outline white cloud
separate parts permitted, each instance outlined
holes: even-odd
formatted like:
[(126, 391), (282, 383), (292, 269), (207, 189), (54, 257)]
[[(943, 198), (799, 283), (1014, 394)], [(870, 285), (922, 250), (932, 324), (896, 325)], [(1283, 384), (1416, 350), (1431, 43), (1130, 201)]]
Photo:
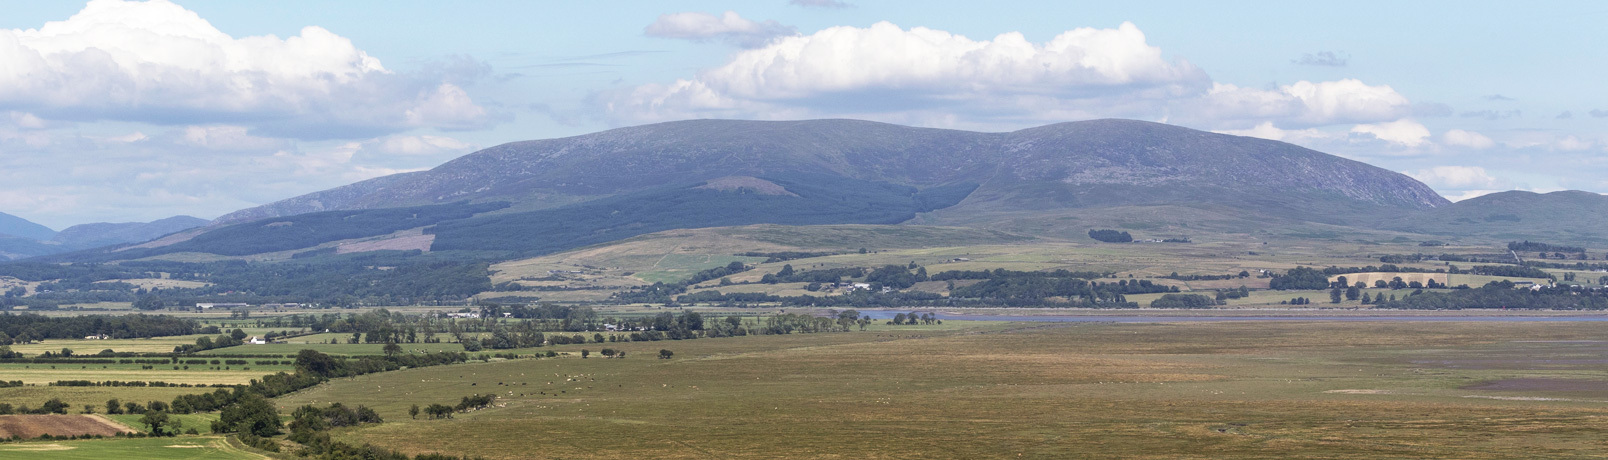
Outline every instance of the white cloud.
[(416, 136), (396, 135), (372, 140), (364, 143), (363, 149), (383, 154), (417, 156), (422, 155), (432, 155), (444, 153), (459, 153), (474, 149), (474, 145), (449, 137), (422, 135)]
[(1458, 129), (1451, 129), (1442, 134), (1442, 142), (1447, 145), (1452, 146), (1456, 146), (1467, 147), (1475, 149), (1486, 149), (1494, 146), (1495, 142), (1488, 137), (1476, 132), (1469, 131)]
[(606, 92), (596, 97), (614, 123), (627, 124), (691, 118), (788, 118), (844, 117), (970, 129), (1011, 129), (1062, 121), (1108, 117), (1151, 119), (1222, 130), (1243, 130), (1268, 123), (1289, 129), (1395, 121), (1413, 114), (1413, 103), (1388, 85), (1371, 85), (1358, 80), (1300, 81), (1266, 90), (1212, 82), (1203, 71), (1186, 61), (1166, 58), (1161, 49), (1148, 43), (1145, 34), (1131, 22), (1107, 29), (1083, 28), (1066, 31), (1044, 42), (1030, 42), (1020, 33), (1005, 33), (984, 41), (922, 26), (906, 29), (885, 21), (866, 27), (832, 27), (810, 34), (781, 37), (759, 48), (739, 52), (722, 65), (700, 71), (693, 77)]
[(835, 0), (790, 0), (790, 4), (797, 6), (816, 8), (847, 8), (852, 7), (854, 5)]
[(1403, 119), (1395, 121), (1371, 124), (1363, 124), (1353, 127), (1351, 132), (1357, 134), (1371, 135), (1377, 139), (1409, 147), (1417, 147), (1426, 143), (1431, 134), (1427, 127), (1409, 119)]
[(244, 150), (263, 150), (280, 148), (287, 144), (284, 140), (254, 136), (249, 133), (247, 128), (242, 126), (221, 125), (211, 126), (187, 126), (182, 133), (176, 133), (182, 143), (192, 146), (213, 150), (239, 151)]
[(661, 15), (656, 21), (645, 28), (644, 33), (649, 36), (698, 41), (721, 41), (748, 48), (761, 47), (777, 37), (797, 34), (795, 28), (781, 24), (773, 20), (758, 22), (744, 18), (734, 11), (727, 11), (719, 16), (701, 12), (685, 12)]
[(601, 97), (616, 122), (638, 122), (701, 117), (786, 118), (808, 116), (847, 116), (897, 121), (949, 119), (956, 112), (987, 115), (967, 117), (972, 121), (1039, 119), (1073, 119), (1120, 112), (1136, 116), (1160, 112), (1160, 100), (1203, 92), (1208, 81), (1204, 73), (1187, 62), (1165, 60), (1160, 49), (1148, 44), (1139, 28), (1128, 22), (1113, 29), (1081, 28), (1065, 32), (1044, 43), (1031, 43), (1020, 33), (1005, 33), (988, 40), (975, 40), (948, 32), (920, 27), (905, 29), (886, 21), (867, 27), (832, 27), (812, 34), (783, 37), (763, 47), (739, 52), (726, 64), (669, 84), (647, 84)]
[(1552, 145), (1552, 149), (1563, 151), (1579, 151), (1591, 149), (1596, 144), (1590, 140), (1583, 140), (1575, 136), (1571, 135), (1557, 140)]
[(1317, 141), (1330, 141), (1343, 137), (1312, 128), (1293, 130), (1278, 129), (1271, 121), (1267, 121), (1248, 129), (1232, 130), (1234, 129), (1214, 131), (1222, 134), (1226, 134), (1259, 138), (1271, 140), (1298, 143)]
[(1499, 186), (1499, 181), (1494, 177), (1490, 176), (1483, 167), (1471, 166), (1437, 166), (1432, 168), (1406, 173), (1406, 174), (1434, 188), (1463, 189), (1476, 188), (1489, 189)]
[(0, 29), (0, 109), (28, 111), (43, 118), (69, 120), (115, 120), (167, 124), (226, 121), (280, 134), (314, 138), (350, 136), (352, 132), (371, 134), (417, 127), (456, 127), (482, 125), (494, 121), (453, 86), (393, 73), (346, 38), (314, 25), (303, 28), (298, 35), (282, 39), (271, 35), (236, 38), (222, 32), (195, 13), (165, 0), (142, 2), (95, 0), (67, 20), (47, 23), (37, 29)]
[(1411, 113), (1412, 108), (1408, 99), (1387, 85), (1369, 85), (1357, 79), (1343, 79), (1337, 81), (1317, 82), (1301, 81), (1269, 90), (1246, 88), (1224, 83), (1214, 83), (1208, 94), (1199, 101), (1190, 103), (1189, 119), (1209, 123), (1219, 123), (1235, 120), (1258, 120), (1275, 119), (1292, 125), (1317, 126), (1345, 123), (1364, 123), (1394, 120)]

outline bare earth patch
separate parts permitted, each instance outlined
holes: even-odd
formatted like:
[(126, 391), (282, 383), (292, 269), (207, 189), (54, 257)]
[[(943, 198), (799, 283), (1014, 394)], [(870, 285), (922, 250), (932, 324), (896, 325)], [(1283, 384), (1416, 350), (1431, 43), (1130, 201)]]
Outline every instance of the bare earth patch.
[(425, 252), (429, 251), (435, 237), (433, 234), (424, 234), (422, 229), (411, 229), (389, 235), (384, 238), (341, 244), (336, 247), (336, 253), (341, 254), (385, 250), (419, 250)]
[(704, 185), (696, 187), (702, 189), (710, 189), (726, 191), (731, 190), (749, 189), (758, 194), (767, 195), (798, 196), (780, 185), (760, 178), (745, 176), (728, 176), (707, 181)]
[(0, 417), (0, 437), (19, 436), (26, 439), (35, 438), (45, 434), (56, 436), (96, 435), (111, 436), (121, 432), (126, 433), (134, 432), (125, 427), (100, 417), (91, 415), (8, 415)]

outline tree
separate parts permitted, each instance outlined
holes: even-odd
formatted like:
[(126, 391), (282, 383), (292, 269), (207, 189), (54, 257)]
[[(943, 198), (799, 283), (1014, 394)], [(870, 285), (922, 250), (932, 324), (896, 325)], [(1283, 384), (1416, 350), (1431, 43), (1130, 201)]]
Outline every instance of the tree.
[(588, 358), (590, 354), (590, 351), (586, 349), (582, 349), (581, 352), (581, 357), (584, 359)]
[(171, 430), (165, 434), (163, 428), (169, 425), (170, 419), (167, 413), (160, 411), (147, 411), (140, 420), (141, 423), (147, 426), (151, 435), (158, 436), (170, 436), (177, 433)]
[(394, 357), (402, 352), (402, 347), (395, 342), (387, 342), (382, 349), (382, 350), (387, 357)]
[(220, 414), (220, 419), (213, 424), (213, 432), (235, 432), (248, 433), (258, 436), (266, 437), (280, 434), (283, 425), (273, 404), (261, 396), (255, 393), (248, 392), (233, 405), (226, 407)]
[(421, 409), (419, 405), (415, 404), (410, 406), (409, 412), (410, 418), (416, 419)]
[(237, 341), (247, 339), (248, 334), (241, 329), (237, 328), (230, 332), (230, 337)]
[(43, 413), (66, 414), (69, 407), (70, 406), (58, 398), (52, 398), (47, 401), (40, 407), (40, 411)]
[(123, 413), (122, 406), (121, 402), (117, 399), (114, 398), (107, 401), (106, 404), (106, 413), (114, 415)]
[(674, 353), (667, 349), (661, 349), (659, 352), (659, 359), (672, 359)]
[(1342, 289), (1337, 287), (1330, 290), (1330, 299), (1331, 303), (1340, 303), (1342, 298), (1343, 293)]
[(1345, 295), (1346, 300), (1358, 300), (1361, 295), (1361, 290), (1356, 286), (1349, 286), (1346, 290)]
[(132, 306), (137, 309), (142, 310), (155, 310), (164, 308), (166, 306), (164, 301), (159, 297), (155, 295), (145, 295), (137, 299)]

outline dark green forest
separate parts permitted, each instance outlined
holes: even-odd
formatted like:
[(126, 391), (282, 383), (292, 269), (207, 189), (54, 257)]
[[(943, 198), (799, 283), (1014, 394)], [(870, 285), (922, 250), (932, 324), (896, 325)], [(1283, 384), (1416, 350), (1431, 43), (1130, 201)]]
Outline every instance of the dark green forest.
[(795, 173), (761, 178), (783, 186), (796, 196), (759, 194), (747, 189), (727, 191), (696, 188), (702, 183), (662, 188), (548, 210), (492, 215), (442, 223), (429, 230), (437, 236), (432, 250), (510, 251), (515, 256), (539, 255), (671, 229), (766, 224), (797, 225), (841, 224), (893, 224), (912, 219), (915, 214), (953, 205), (966, 196), (976, 184), (961, 184), (918, 190), (911, 187), (825, 175)]

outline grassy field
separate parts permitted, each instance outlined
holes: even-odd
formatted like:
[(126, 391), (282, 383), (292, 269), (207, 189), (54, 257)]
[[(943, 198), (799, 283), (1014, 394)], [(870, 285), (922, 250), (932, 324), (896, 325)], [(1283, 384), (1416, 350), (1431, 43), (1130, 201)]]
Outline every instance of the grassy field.
[[(311, 349), (330, 354), (343, 355), (382, 355), (384, 344), (374, 343), (345, 344), (352, 334), (327, 333), (296, 337), (287, 339), (286, 343), (276, 343), (261, 345), (247, 345), (214, 349), (201, 352), (197, 355), (217, 356), (269, 354), (293, 355), (303, 349)], [(444, 343), (406, 343), (398, 344), (406, 351), (426, 351), (430, 352), (449, 351), (463, 351), (462, 344), (442, 342)], [(340, 340), (339, 344), (327, 343), (332, 339)], [(441, 337), (446, 340), (451, 337)]]
[(182, 436), (169, 438), (146, 438), (51, 441), (0, 444), (0, 458), (11, 458), (35, 460), (104, 460), (108, 459), (129, 460), (209, 460), (264, 459), (268, 457), (244, 451), (231, 446), (220, 436)]
[[(141, 364), (44, 364), (0, 363), (0, 374), (7, 380), (20, 380), (32, 384), (43, 384), (60, 380), (125, 381), (161, 381), (172, 383), (203, 384), (240, 384), (263, 375), (292, 369), (290, 365), (260, 365), (254, 364), (240, 365), (182, 364), (152, 365), (153, 369), (143, 369)], [(246, 358), (247, 362), (255, 362), (257, 358)], [(223, 356), (213, 357), (221, 360)]]
[[(194, 428), (201, 434), (211, 434), (211, 423), (219, 419), (218, 413), (200, 413), (198, 414), (169, 414), (170, 422), (177, 422), (179, 426), (178, 431), (182, 433), (189, 429)], [(115, 415), (105, 415), (105, 417), (139, 431), (144, 432), (147, 428), (141, 421), (143, 414), (119, 414)]]
[[(560, 458), (1179, 458), (1599, 458), (1608, 444), (1599, 434), (1608, 427), (1608, 375), (1601, 358), (1608, 350), (1600, 325), (1588, 323), (1427, 323), (1245, 322), (1140, 324), (970, 324), (954, 321), (928, 329), (881, 328), (865, 332), (616, 344), (632, 358), (518, 360), (416, 369), (346, 379), (279, 399), (282, 408), (336, 401), (375, 407), (389, 423), (336, 433), (337, 438), (418, 452), (447, 452), (501, 458), (555, 457)], [(442, 420), (410, 420), (404, 412), (410, 404), (453, 403), (463, 395), (497, 393), (495, 407)], [(676, 351), (676, 360), (651, 359), (660, 347)]]

